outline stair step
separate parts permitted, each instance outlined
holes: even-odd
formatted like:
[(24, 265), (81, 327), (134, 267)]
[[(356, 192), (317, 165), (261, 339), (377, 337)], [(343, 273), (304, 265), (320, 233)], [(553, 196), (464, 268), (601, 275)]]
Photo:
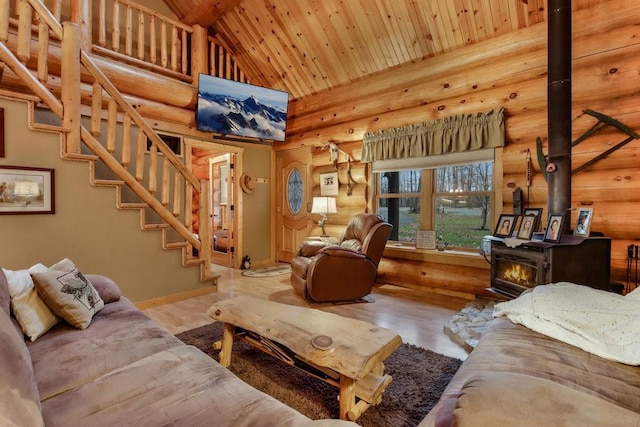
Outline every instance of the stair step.
[(132, 202), (120, 202), (122, 203), (118, 203), (118, 209), (144, 209), (148, 207), (147, 203), (141, 202), (136, 203)]
[(187, 258), (185, 261), (185, 266), (196, 266), (202, 263), (203, 261), (202, 259), (198, 258)]
[(160, 230), (164, 229), (169, 228), (169, 225), (165, 223), (160, 223), (162, 224), (144, 224), (142, 228), (144, 229), (142, 230)]
[(125, 184), (125, 182), (121, 180), (105, 179), (93, 179), (91, 183), (92, 185), (97, 186), (121, 186)]
[(186, 242), (169, 242), (167, 243), (166, 243), (162, 246), (166, 249), (180, 249), (188, 246), (188, 243)]
[(63, 158), (71, 160), (78, 160), (95, 161), (100, 159), (97, 155), (82, 153), (63, 153)]

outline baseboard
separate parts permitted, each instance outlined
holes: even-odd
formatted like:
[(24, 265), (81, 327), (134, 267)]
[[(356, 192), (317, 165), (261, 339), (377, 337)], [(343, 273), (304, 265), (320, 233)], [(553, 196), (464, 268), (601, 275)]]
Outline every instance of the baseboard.
[(161, 297), (145, 300), (135, 303), (136, 307), (141, 310), (176, 302), (187, 299), (217, 292), (217, 286), (210, 286), (208, 287), (200, 288), (181, 292)]

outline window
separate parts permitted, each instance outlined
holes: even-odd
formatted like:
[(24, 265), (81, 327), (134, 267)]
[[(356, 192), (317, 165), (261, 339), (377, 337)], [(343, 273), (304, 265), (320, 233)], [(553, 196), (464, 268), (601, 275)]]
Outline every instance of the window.
[(416, 239), (416, 231), (420, 229), (435, 230), (438, 237), (449, 244), (449, 248), (466, 249), (474, 249), (480, 246), (483, 236), (491, 233), (493, 198), (493, 164), (490, 160), (466, 164), (407, 170), (376, 172), (376, 204), (378, 212), (395, 227), (389, 240), (412, 244)]

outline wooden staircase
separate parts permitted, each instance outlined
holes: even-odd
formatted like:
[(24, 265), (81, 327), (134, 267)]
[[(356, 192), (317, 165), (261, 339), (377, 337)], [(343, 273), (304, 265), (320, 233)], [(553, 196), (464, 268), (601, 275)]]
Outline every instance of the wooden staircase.
[[(38, 0), (27, 0), (16, 2), (17, 8), (12, 16), (9, 0), (0, 0), (0, 79), (6, 76), (19, 79), (33, 95), (16, 92), (16, 97), (30, 101), (30, 122), (34, 127), (62, 133), (61, 155), (64, 159), (87, 161), (90, 169), (90, 183), (94, 186), (110, 186), (116, 190), (116, 208), (121, 209), (136, 209), (140, 211), (140, 226), (142, 230), (158, 231), (162, 232), (162, 248), (182, 250), (182, 266), (199, 266), (201, 281), (216, 285), (218, 276), (211, 271), (211, 234), (209, 222), (207, 182), (199, 180), (170, 149), (147, 122), (125, 98), (98, 67), (82, 46), (80, 27), (72, 22), (62, 22)], [(52, 77), (48, 70), (52, 45), (60, 48), (60, 85), (58, 90), (49, 83)], [(192, 232), (192, 213), (191, 204), (194, 199), (199, 200), (199, 225), (198, 236)], [(40, 125), (37, 115), (41, 110), (58, 118), (59, 124)], [(90, 93), (90, 108), (82, 104), (87, 104), (87, 93)], [(36, 69), (32, 71), (34, 61), (38, 61)]]

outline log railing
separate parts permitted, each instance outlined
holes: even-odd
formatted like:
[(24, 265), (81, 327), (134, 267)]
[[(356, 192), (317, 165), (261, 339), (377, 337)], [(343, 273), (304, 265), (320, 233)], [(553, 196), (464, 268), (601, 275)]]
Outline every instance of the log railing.
[[(201, 182), (180, 160), (133, 107), (129, 104), (82, 47), (82, 28), (70, 21), (60, 24), (53, 13), (39, 0), (19, 0), (16, 5), (17, 21), (11, 15), (9, 0), (0, 0), (0, 59), (54, 113), (62, 119), (62, 128), (66, 134), (64, 154), (70, 157), (83, 157), (82, 142), (96, 156), (149, 207), (199, 253), (200, 259), (210, 260), (210, 244), (201, 244), (210, 240), (206, 182)], [(61, 44), (61, 92), (59, 100), (44, 84), (49, 78), (47, 69), (49, 45), (52, 40)], [(81, 69), (93, 79), (90, 130), (81, 125)], [(191, 200), (197, 192), (200, 203), (199, 240), (192, 232)], [(28, 66), (34, 50), (34, 39), (38, 56), (35, 76)], [(202, 276), (206, 278), (210, 272), (210, 262), (204, 262), (205, 267)], [(106, 125), (101, 117), (106, 108)], [(9, 48), (16, 45), (15, 53)], [(106, 126), (106, 135), (102, 134)]]
[(189, 60), (190, 56), (189, 50), (192, 43), (193, 28), (128, 0), (100, 0), (98, 4), (97, 35), (97, 43), (93, 43), (94, 52), (104, 55), (113, 57), (118, 60), (158, 71), (186, 81), (191, 81), (193, 77)]

